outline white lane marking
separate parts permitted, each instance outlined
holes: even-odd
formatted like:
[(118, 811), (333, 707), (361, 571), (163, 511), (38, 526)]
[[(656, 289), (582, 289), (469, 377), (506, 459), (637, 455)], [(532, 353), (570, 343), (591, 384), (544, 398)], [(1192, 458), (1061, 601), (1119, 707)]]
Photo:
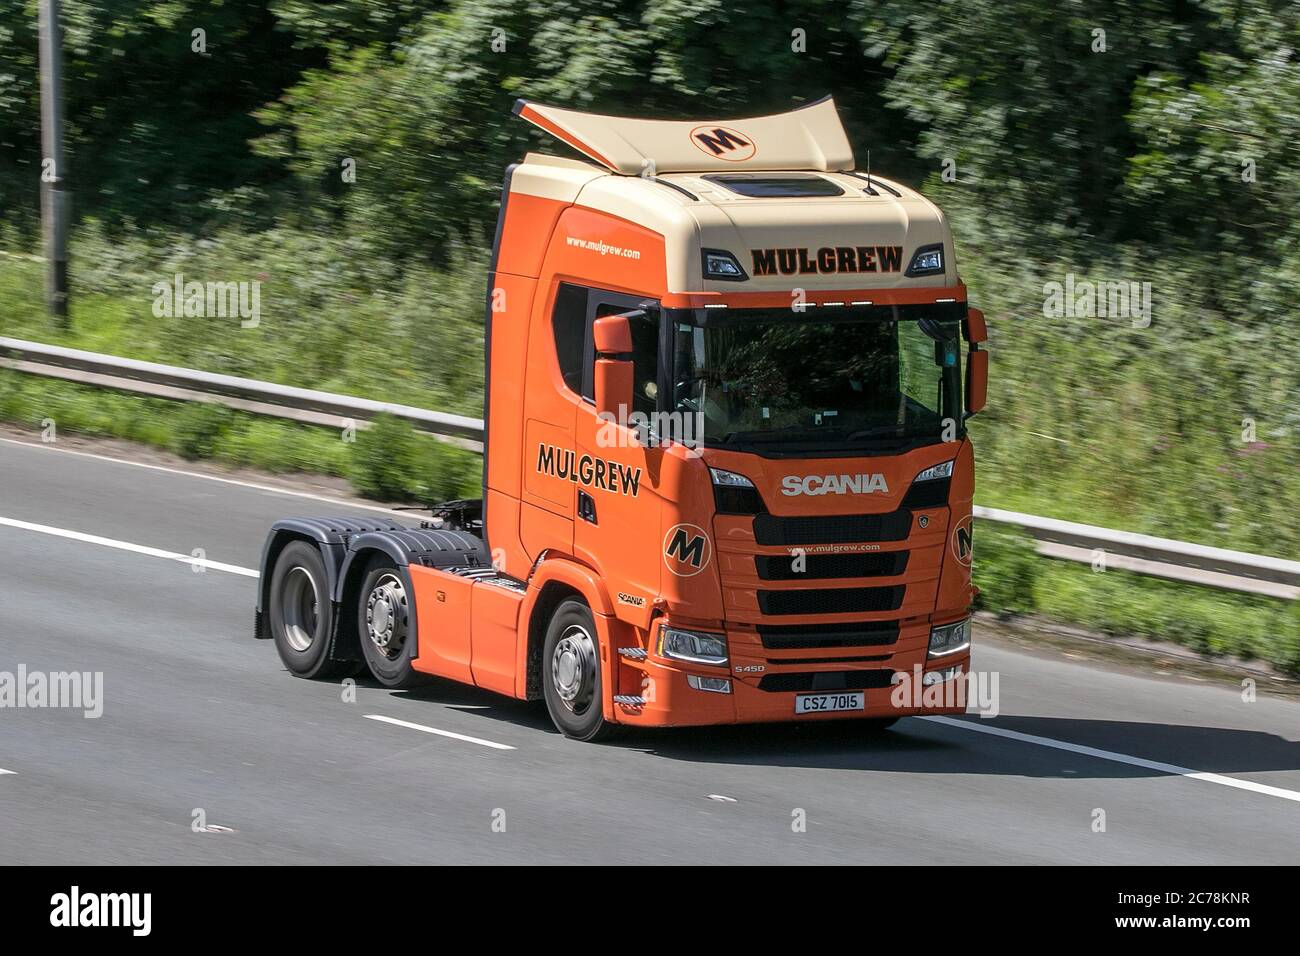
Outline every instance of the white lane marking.
[(1208, 772), (1204, 772), (1166, 763), (1029, 734), (971, 721), (941, 716), (930, 716), (923, 719), (966, 730), (993, 735), (1036, 745), (1185, 777), (1289, 800), (1300, 802), (1300, 792)]
[(6, 774), (17, 775), (15, 771), (8, 770), (6, 769), (0, 768), (0, 775)]
[(366, 714), (365, 718), (390, 724), (467, 742), (499, 750), (512, 750), (517, 749), (512, 746), (435, 728), (382, 715), (374, 714)]
[(49, 444), (42, 444), (0, 437), (0, 442), (27, 448), (50, 451), (186, 477), (203, 479), (269, 493), (291, 496), (349, 508), (359, 509), (408, 518), (409, 514), (382, 507), (290, 489), (255, 483), (237, 479), (212, 475), (175, 468), (57, 447)]
[(197, 567), (257, 578), (260, 573), (255, 570), (195, 557), (113, 539), (4, 517), (0, 517), (0, 525), (59, 537), (188, 564), (192, 567)]

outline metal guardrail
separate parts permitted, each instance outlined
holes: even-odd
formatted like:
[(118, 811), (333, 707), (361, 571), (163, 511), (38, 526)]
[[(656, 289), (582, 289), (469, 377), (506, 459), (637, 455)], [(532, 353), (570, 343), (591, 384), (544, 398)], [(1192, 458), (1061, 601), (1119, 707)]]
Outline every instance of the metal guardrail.
[(1300, 599), (1300, 562), (1054, 519), (991, 508), (976, 506), (974, 512), (976, 518), (1020, 527), (1035, 540), (1036, 551), (1048, 557), (1098, 565), (1102, 570), (1119, 569), (1166, 579), (1285, 599)]
[[(0, 366), (26, 373), (167, 399), (215, 403), (247, 412), (329, 427), (363, 424), (381, 412), (393, 415), (432, 435), (482, 451), (483, 420), (399, 405), (25, 341), (0, 337)], [(979, 506), (974, 509), (976, 519), (1020, 527), (1034, 539), (1039, 553), (1054, 558), (1235, 591), (1288, 599), (1300, 599), (1300, 562)]]
[(17, 371), (155, 397), (220, 404), (243, 411), (336, 428), (365, 423), (383, 412), (408, 421), (418, 429), (481, 451), (483, 424), (480, 419), (394, 404), (165, 365), (15, 339), (0, 337), (0, 365)]

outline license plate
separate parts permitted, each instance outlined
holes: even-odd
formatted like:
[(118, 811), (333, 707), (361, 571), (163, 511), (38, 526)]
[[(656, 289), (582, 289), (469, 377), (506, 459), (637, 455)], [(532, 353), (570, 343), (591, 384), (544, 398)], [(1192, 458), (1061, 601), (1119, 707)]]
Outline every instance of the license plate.
[(862, 710), (865, 709), (865, 695), (860, 692), (843, 693), (803, 694), (795, 697), (795, 714)]

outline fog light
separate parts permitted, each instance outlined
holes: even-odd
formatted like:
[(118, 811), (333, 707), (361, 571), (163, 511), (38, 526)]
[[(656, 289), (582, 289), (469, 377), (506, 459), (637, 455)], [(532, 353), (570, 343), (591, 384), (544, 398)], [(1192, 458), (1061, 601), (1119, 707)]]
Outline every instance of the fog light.
[(693, 675), (687, 675), (687, 681), (689, 686), (697, 690), (726, 694), (731, 694), (731, 682), (729, 678), (709, 677), (701, 677)]
[(932, 629), (929, 644), (928, 656), (932, 658), (945, 656), (963, 651), (970, 647), (970, 617), (957, 622)]
[(961, 675), (961, 668), (955, 666), (938, 670), (926, 672), (923, 676), (922, 680), (923, 686), (931, 686), (944, 683)]

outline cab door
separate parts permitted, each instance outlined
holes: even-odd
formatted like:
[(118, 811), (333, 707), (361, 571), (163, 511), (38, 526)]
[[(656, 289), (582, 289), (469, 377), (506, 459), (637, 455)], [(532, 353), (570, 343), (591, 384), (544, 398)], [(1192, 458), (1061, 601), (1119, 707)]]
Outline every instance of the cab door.
[[(574, 491), (574, 540), (576, 556), (600, 570), (619, 618), (646, 627), (659, 590), (661, 557), (659, 543), (661, 500), (659, 473), (664, 451), (640, 442), (660, 423), (667, 376), (660, 360), (664, 338), (657, 303), (643, 298), (592, 290), (589, 295), (583, 370), (582, 403), (577, 412), (575, 434), (578, 455), (579, 481)], [(612, 421), (598, 416), (594, 401), (594, 367), (596, 358), (592, 329), (596, 318), (627, 313), (632, 334), (633, 388), (632, 407)]]

